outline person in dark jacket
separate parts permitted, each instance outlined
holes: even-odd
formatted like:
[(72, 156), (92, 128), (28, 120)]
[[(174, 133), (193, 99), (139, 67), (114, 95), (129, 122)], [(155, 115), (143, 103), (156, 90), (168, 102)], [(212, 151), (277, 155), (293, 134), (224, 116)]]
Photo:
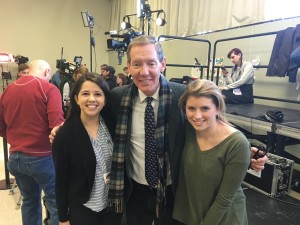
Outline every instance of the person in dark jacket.
[(104, 68), (103, 74), (103, 78), (105, 78), (105, 79), (108, 84), (110, 89), (114, 89), (112, 88), (116, 87), (116, 80), (115, 71), (114, 67), (110, 66), (108, 66)]
[(104, 118), (99, 114), (105, 106), (109, 92), (109, 88), (106, 82), (100, 75), (93, 73), (88, 73), (81, 76), (74, 84), (70, 99), (70, 108), (69, 113), (64, 124), (58, 132), (52, 146), (55, 166), (56, 178), (56, 199), (60, 224), (65, 224), (80, 225), (84, 224), (95, 225), (116, 225), (120, 224), (120, 215), (108, 211), (108, 200), (107, 196), (108, 192), (109, 174), (111, 170), (111, 161), (113, 145), (112, 139)]

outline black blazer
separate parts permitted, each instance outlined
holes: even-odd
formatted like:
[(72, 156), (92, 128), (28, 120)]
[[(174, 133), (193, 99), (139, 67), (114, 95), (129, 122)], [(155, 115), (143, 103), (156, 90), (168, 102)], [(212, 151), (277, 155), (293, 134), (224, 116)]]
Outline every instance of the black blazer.
[(89, 199), (94, 182), (96, 167), (96, 159), (92, 145), (89, 136), (78, 115), (66, 122), (59, 130), (53, 142), (52, 146), (56, 177), (56, 197), (59, 220), (61, 221), (65, 221), (69, 220), (68, 211), (69, 207), (81, 205), (87, 202)]

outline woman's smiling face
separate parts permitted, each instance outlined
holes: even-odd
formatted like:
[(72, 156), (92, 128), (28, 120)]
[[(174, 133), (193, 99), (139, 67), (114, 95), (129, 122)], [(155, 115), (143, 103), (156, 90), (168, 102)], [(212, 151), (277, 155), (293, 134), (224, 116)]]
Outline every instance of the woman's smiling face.
[(92, 117), (99, 116), (100, 112), (104, 106), (105, 104), (105, 95), (101, 88), (95, 83), (91, 81), (85, 81), (82, 85), (78, 95), (75, 96), (75, 100), (78, 106), (80, 107), (81, 111), (81, 117)]

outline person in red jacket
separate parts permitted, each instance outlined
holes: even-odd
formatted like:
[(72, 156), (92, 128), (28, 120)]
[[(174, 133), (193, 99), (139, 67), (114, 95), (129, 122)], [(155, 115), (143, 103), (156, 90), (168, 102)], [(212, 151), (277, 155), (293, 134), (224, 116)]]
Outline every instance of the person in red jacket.
[(49, 64), (43, 60), (36, 60), (29, 63), (29, 75), (24, 75), (8, 86), (4, 91), (0, 97), (0, 135), (6, 138), (10, 146), (9, 152), (10, 154), (7, 166), (10, 172), (15, 178), (23, 198), (22, 209), (22, 217), (23, 225), (38, 225), (42, 223), (41, 194), (42, 189), (45, 196), (45, 204), (50, 213), (51, 221), (51, 225), (58, 224), (57, 210), (55, 196), (55, 175), (53, 162), (51, 145), (49, 141), (48, 136), (52, 128), (64, 122), (61, 98), (58, 88), (49, 82), (51, 75), (51, 70)]

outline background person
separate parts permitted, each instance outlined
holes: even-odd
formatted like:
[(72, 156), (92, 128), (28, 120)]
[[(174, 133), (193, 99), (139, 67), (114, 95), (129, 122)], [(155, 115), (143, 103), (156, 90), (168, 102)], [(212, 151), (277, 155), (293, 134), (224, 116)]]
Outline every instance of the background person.
[(126, 76), (130, 75), (129, 74), (129, 71), (127, 66), (125, 67), (123, 67), (123, 71)]
[(45, 193), (46, 208), (50, 211), (50, 217), (51, 225), (57, 225), (58, 221), (55, 197), (55, 177), (51, 146), (48, 137), (49, 133), (53, 127), (57, 126), (63, 122), (63, 116), (61, 98), (59, 91), (53, 84), (49, 83), (51, 72), (49, 64), (43, 60), (36, 60), (29, 63), (29, 75), (21, 77), (7, 87), (4, 91), (0, 98), (0, 135), (7, 138), (10, 148), (9, 152), (10, 154), (7, 166), (10, 172), (15, 178), (22, 195), (22, 219), (23, 225), (42, 225), (41, 190)]
[(116, 80), (115, 71), (114, 67), (110, 66), (108, 66), (104, 68), (103, 77), (106, 81), (108, 84), (110, 89), (114, 89), (112, 88), (116, 87)]
[(63, 79), (64, 81), (64, 72), (62, 72), (59, 68), (52, 76), (50, 82), (56, 86), (60, 91), (61, 89), (61, 83)]
[(88, 70), (86, 66), (84, 65), (80, 65), (74, 72), (72, 76), (72, 79), (69, 80), (64, 83), (62, 89), (62, 94), (63, 104), (64, 114), (66, 115), (68, 111), (70, 104), (70, 94), (73, 87), (74, 83), (75, 82), (84, 74), (88, 72)]
[(126, 85), (128, 80), (127, 79), (126, 75), (122, 73), (118, 73), (116, 77), (116, 86), (121, 86)]
[(52, 146), (54, 158), (56, 174), (56, 195), (60, 225), (64, 224), (81, 225), (85, 224), (92, 225), (116, 225), (120, 224), (120, 216), (107, 211), (108, 201), (108, 183), (111, 166), (111, 159), (113, 144), (110, 134), (104, 120), (100, 114), (106, 103), (106, 98), (109, 92), (109, 87), (103, 78), (97, 74), (92, 73), (88, 73), (81, 76), (74, 84), (70, 100), (70, 110), (66, 121), (57, 134)]
[(123, 71), (127, 78), (127, 84), (133, 83), (132, 82), (132, 77), (129, 72), (127, 65), (126, 67), (123, 67)]
[(187, 225), (206, 224), (220, 225), (221, 224), (247, 224), (246, 198), (241, 187), (242, 182), (246, 174), (250, 160), (250, 144), (246, 138), (242, 133), (231, 126), (224, 118), (225, 110), (225, 104), (221, 93), (218, 88), (212, 81), (206, 80), (197, 80), (188, 87), (185, 93), (181, 96), (180, 103), (180, 107), (188, 122), (186, 127), (185, 136), (186, 140), (182, 155), (181, 165), (174, 207), (174, 218), (182, 222)]
[(109, 66), (106, 64), (102, 64), (100, 67), (100, 75), (103, 76), (105, 67)]
[(23, 64), (19, 64), (18, 67), (18, 71), (17, 78), (24, 77), (22, 76), (29, 75), (29, 65), (26, 63), (21, 63)]
[(254, 72), (253, 65), (249, 62), (243, 61), (243, 54), (241, 50), (237, 48), (233, 48), (227, 55), (227, 56), (231, 61), (234, 65), (230, 74), (226, 69), (221, 71), (224, 77), (226, 82), (225, 86), (220, 87), (226, 103), (238, 104), (241, 103), (254, 103), (253, 96)]

